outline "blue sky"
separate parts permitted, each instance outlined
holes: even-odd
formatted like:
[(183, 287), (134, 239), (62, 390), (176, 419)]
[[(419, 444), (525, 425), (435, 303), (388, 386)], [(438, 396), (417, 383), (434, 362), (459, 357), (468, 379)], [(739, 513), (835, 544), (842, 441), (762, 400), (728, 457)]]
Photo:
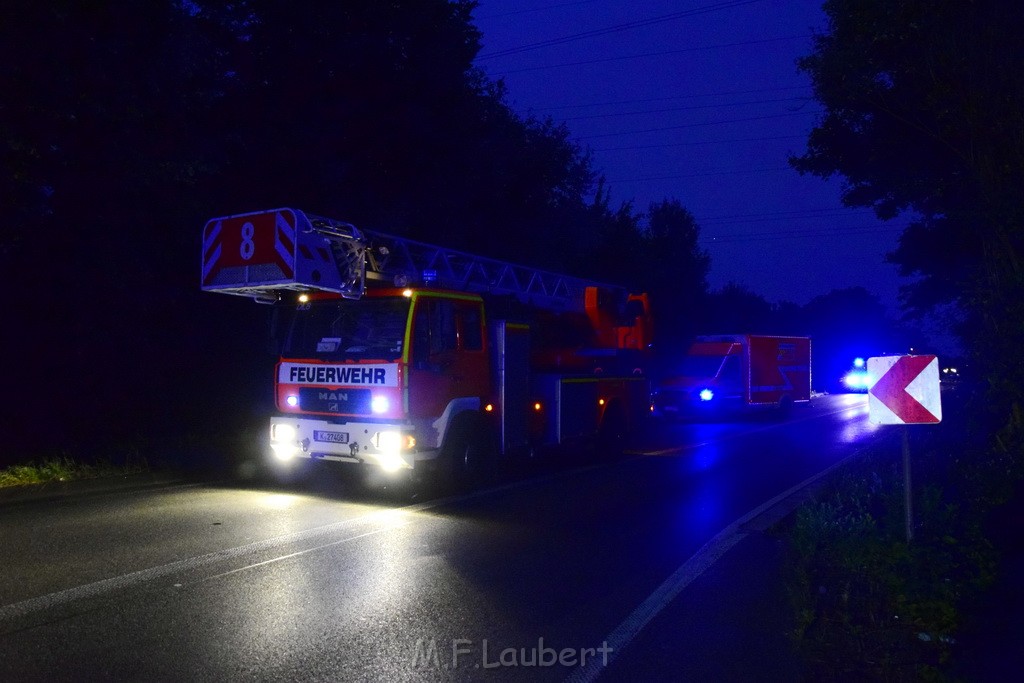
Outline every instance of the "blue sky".
[(702, 243), (713, 259), (709, 282), (714, 289), (735, 281), (774, 302), (785, 300), (800, 304), (836, 288), (864, 286), (895, 312), (899, 280), (895, 267), (884, 262), (885, 253), (895, 248), (903, 219), (882, 224), (869, 210), (842, 207), (839, 181), (801, 176), (787, 166), (788, 156), (801, 153), (821, 106), (811, 99), (809, 79), (796, 71), (795, 59), (810, 52), (811, 34), (825, 30), (825, 18), (817, 0), (482, 0), (473, 16), (484, 37), (477, 65), (507, 84), (510, 102), (517, 111), (566, 122), (574, 139), (592, 149), (595, 168), (608, 177), (614, 206), (631, 199), (639, 211), (664, 198), (677, 199), (694, 214), (702, 230)]

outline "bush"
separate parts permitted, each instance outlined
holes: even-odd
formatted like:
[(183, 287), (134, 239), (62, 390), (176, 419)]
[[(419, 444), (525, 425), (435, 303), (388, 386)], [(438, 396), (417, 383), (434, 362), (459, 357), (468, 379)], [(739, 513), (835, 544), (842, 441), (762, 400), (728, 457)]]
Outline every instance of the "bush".
[(847, 467), (822, 496), (798, 509), (789, 531), (791, 594), (799, 625), (794, 634), (811, 680), (903, 680), (942, 679), (942, 666), (949, 661), (961, 618), (961, 606), (992, 581), (996, 564), (996, 551), (981, 532), (982, 509), (965, 506), (961, 497), (969, 487), (947, 485), (957, 479), (961, 469), (948, 455), (947, 451), (930, 450), (914, 461), (914, 540), (908, 544), (905, 535), (903, 487), (898, 453), (878, 451)]

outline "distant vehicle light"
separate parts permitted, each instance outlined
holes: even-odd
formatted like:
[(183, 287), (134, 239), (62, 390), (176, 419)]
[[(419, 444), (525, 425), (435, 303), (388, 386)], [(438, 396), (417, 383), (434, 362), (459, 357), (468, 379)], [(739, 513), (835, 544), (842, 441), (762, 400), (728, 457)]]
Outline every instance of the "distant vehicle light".
[(843, 378), (843, 384), (849, 389), (853, 391), (864, 391), (868, 390), (871, 384), (869, 376), (867, 372), (859, 370), (855, 370), (847, 373)]
[(706, 388), (699, 391), (699, 398), (703, 401), (709, 401), (713, 399), (715, 393), (710, 389)]

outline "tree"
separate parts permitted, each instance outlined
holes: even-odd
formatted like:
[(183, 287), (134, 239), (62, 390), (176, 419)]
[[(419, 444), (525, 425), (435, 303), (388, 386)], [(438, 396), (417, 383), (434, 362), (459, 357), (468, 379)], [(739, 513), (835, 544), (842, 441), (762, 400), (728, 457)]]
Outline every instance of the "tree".
[(920, 275), (919, 283), (907, 289), (904, 300), (911, 311), (924, 312), (941, 303), (957, 301), (970, 318), (960, 331), (977, 367), (985, 368), (992, 392), (989, 402), (1004, 415), (1024, 398), (1024, 366), (1019, 361), (1019, 350), (1024, 342), (1024, 205), (1019, 198), (1024, 182), (1024, 85), (1018, 75), (1024, 68), (1024, 5), (997, 0), (951, 3), (935, 0), (830, 0), (823, 6), (829, 21), (827, 33), (815, 37), (813, 52), (797, 63), (811, 77), (815, 95), (826, 111), (809, 137), (807, 152), (791, 162), (801, 172), (844, 178), (844, 201), (850, 206), (871, 206), (883, 220), (905, 212), (914, 218), (891, 257), (905, 275)]
[[(8, 391), (3, 411), (18, 428), (11, 436), (15, 449), (22, 436), (37, 447), (87, 438), (99, 423), (109, 444), (145, 430), (144, 419), (109, 407), (130, 404), (160, 420), (172, 420), (166, 404), (178, 395), (170, 386), (185, 377), (191, 365), (186, 354), (189, 325), (198, 318), (188, 305), (195, 295), (195, 271), (183, 265), (196, 263), (195, 235), (183, 236), (180, 226), (193, 224), (204, 151), (188, 123), (216, 89), (216, 70), (210, 69), (187, 13), (176, 2), (16, 3), (0, 23), (0, 87), (7, 95), (0, 107), (0, 187), (7, 211), (0, 265), (7, 281), (31, 294), (12, 301), (1, 353), (12, 362), (7, 381), (23, 389), (19, 397)], [(58, 393), (77, 397), (71, 405), (56, 397)], [(45, 428), (36, 421), (47, 415)]]
[(473, 65), (481, 37), (469, 18), (475, 2), (436, 0), (409, 4), (359, 0), (341, 3), (319, 0), (298, 4), (284, 0), (246, 0), (232, 4), (197, 2), (203, 19), (231, 28), (224, 46), (231, 75), (210, 133), (222, 148), (223, 172), (210, 197), (228, 212), (244, 207), (296, 204), (312, 212), (339, 217), (360, 226), (536, 265), (538, 253), (550, 258), (552, 252), (535, 248), (586, 213), (586, 197), (594, 181), (589, 158), (569, 137), (567, 129), (550, 121), (519, 117), (506, 103), (503, 83), (491, 83)]
[(777, 331), (774, 318), (772, 304), (764, 298), (741, 284), (731, 282), (710, 294), (702, 333), (716, 333), (737, 334), (744, 333), (769, 334)]
[(699, 316), (704, 307), (708, 289), (707, 278), (710, 267), (710, 256), (699, 244), (700, 229), (693, 215), (676, 200), (666, 200), (651, 204), (648, 210), (646, 229), (642, 231), (638, 258), (629, 260), (636, 269), (639, 289), (650, 293), (652, 307), (657, 313), (657, 326), (655, 333), (658, 345), (667, 348), (681, 348), (687, 339), (695, 333), (699, 322)]
[(911, 345), (891, 319), (879, 298), (862, 287), (851, 287), (830, 292), (814, 298), (802, 308), (805, 330), (813, 339), (813, 375), (818, 388), (834, 390), (844, 388), (838, 384), (844, 373), (849, 370), (854, 359), (889, 354), (905, 353)]
[[(8, 373), (9, 385), (41, 390), (5, 394), (3, 412), (19, 430), (8, 436), (8, 444), (76, 446), (86, 439), (108, 443), (146, 434), (165, 443), (173, 433), (222, 431), (231, 395), (270, 395), (251, 378), (265, 378), (261, 316), (238, 300), (199, 294), (198, 287), (199, 233), (209, 217), (289, 205), (380, 230), (559, 270), (585, 253), (617, 218), (605, 205), (587, 200), (594, 180), (589, 157), (551, 120), (523, 119), (506, 104), (503, 84), (490, 82), (471, 64), (480, 47), (469, 0), (423, 0), (419, 2), (242, 0), (230, 3), (172, 0), (43, 3), (15, 0), (0, 23), (0, 160), (0, 188), (7, 223), (0, 233), (0, 263), (7, 281), (29, 293), (15, 298), (0, 352), (17, 361)], [(38, 419), (54, 414), (56, 395), (80, 397), (44, 430)]]

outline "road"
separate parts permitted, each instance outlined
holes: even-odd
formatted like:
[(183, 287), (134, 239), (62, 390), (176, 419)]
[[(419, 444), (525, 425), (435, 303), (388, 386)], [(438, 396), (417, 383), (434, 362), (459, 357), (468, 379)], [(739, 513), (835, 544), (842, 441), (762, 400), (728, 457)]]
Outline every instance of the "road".
[[(606, 650), (611, 633), (633, 641), (628, 619), (717, 534), (754, 509), (859, 450), (882, 432), (868, 423), (864, 396), (825, 396), (797, 409), (789, 420), (661, 425), (617, 462), (537, 467), (478, 492), (410, 501), (388, 491), (363, 493), (308, 485), (248, 487), (229, 484), (191, 484), (0, 505), (0, 545), (3, 549), (0, 603), (0, 680), (72, 679), (187, 680), (563, 680), (584, 670), (627, 677)], [(542, 667), (525, 666), (536, 655), (549, 662), (557, 651), (560, 662)]]

